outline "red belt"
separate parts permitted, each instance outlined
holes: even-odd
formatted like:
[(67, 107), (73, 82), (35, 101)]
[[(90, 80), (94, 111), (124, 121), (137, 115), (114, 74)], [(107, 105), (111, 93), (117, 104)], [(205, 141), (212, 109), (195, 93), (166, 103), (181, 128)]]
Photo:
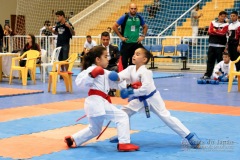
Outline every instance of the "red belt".
[(93, 95), (97, 95), (100, 96), (105, 99), (108, 100), (109, 103), (112, 103), (111, 100), (110, 96), (99, 90), (91, 89), (90, 89), (88, 93), (89, 96)]

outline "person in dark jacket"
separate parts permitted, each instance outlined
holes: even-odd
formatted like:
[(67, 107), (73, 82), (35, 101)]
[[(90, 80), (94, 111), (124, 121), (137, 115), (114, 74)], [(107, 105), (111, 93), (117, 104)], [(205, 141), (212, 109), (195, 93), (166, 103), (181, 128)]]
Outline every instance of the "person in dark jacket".
[[(108, 53), (108, 57), (107, 57), (109, 61), (109, 63), (106, 69), (111, 71), (115, 71), (118, 72), (118, 68), (117, 64), (120, 56), (120, 53), (118, 47), (111, 44), (110, 43), (110, 36), (109, 32), (106, 32), (106, 31), (101, 34), (101, 45), (99, 46), (104, 46), (102, 47), (106, 48), (106, 49)], [(115, 89), (110, 89), (109, 93), (107, 93), (111, 96), (114, 96), (115, 94)]]
[(207, 56), (208, 56), (206, 73), (205, 73), (203, 77), (200, 78), (205, 79), (210, 79), (211, 76), (213, 71), (216, 60), (218, 64), (221, 60), (222, 62), (222, 54), (224, 51), (226, 46), (227, 40), (226, 33), (227, 35), (228, 29), (228, 25), (229, 25), (225, 20), (227, 14), (225, 11), (221, 11), (219, 14), (218, 19), (211, 22), (208, 32), (209, 36), (209, 46)]

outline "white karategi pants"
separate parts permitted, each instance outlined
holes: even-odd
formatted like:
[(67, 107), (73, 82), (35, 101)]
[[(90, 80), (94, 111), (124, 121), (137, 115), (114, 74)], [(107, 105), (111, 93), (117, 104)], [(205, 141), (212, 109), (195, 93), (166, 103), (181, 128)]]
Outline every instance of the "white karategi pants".
[[(152, 112), (158, 116), (165, 124), (179, 135), (183, 138), (184, 138), (191, 132), (175, 117), (171, 116), (170, 112), (166, 109), (165, 104), (158, 90), (153, 96), (148, 99), (147, 100), (151, 112)], [(128, 105), (125, 107), (123, 107), (123, 109), (129, 116), (129, 117), (136, 113), (136, 112), (144, 110), (143, 111), (145, 112), (144, 104), (137, 99), (133, 99), (135, 100), (130, 101)], [(138, 106), (137, 108), (136, 110), (136, 106)]]
[[(75, 141), (77, 146), (79, 146), (83, 143), (99, 135), (102, 130), (103, 123), (105, 119), (113, 121), (117, 126), (117, 128), (119, 143), (130, 143), (130, 142), (129, 119), (127, 114), (121, 110), (117, 108), (106, 100), (101, 97), (96, 95), (92, 95), (92, 96), (87, 97), (85, 101), (85, 108), (102, 107), (104, 107), (105, 111), (105, 115), (94, 117), (88, 117), (89, 125), (88, 127), (72, 135), (72, 136)], [(85, 109), (86, 114), (88, 114), (87, 111), (89, 109)]]

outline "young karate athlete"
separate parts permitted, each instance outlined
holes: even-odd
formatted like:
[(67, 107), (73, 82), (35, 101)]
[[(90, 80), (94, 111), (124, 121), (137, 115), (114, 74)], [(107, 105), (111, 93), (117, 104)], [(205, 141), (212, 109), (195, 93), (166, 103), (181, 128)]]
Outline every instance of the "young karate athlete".
[[(222, 81), (224, 82), (228, 82), (229, 79), (228, 76), (230, 68), (230, 66), (231, 62), (229, 53), (223, 52), (223, 60), (217, 64), (214, 68), (213, 75), (213, 79), (216, 80)], [(236, 69), (236, 65), (234, 69), (235, 71)]]
[[(110, 81), (108, 78), (110, 71), (103, 69), (108, 66), (107, 50), (103, 46), (98, 46), (91, 49), (84, 58), (83, 65), (83, 70), (77, 77), (75, 81), (77, 86), (79, 86), (81, 89), (85, 88), (90, 91), (88, 91), (88, 97), (85, 99), (84, 108), (86, 114), (90, 125), (86, 128), (76, 133), (71, 136), (66, 136), (65, 141), (69, 147), (75, 146), (77, 147), (89, 140), (99, 135), (102, 129), (103, 123), (105, 119), (111, 120), (116, 123), (117, 130), (118, 134), (118, 138), (119, 142), (117, 147), (118, 151), (135, 151), (139, 149), (139, 147), (130, 143), (129, 117), (125, 112), (117, 108), (112, 104), (111, 105), (111, 100), (108, 94), (110, 88), (116, 88), (122, 83)], [(122, 82), (124, 86), (127, 84)]]
[[(153, 79), (152, 71), (148, 70), (145, 65), (148, 63), (152, 55), (150, 52), (143, 48), (138, 48), (140, 49), (135, 50), (134, 57), (133, 55), (132, 62), (136, 65), (131, 65), (122, 71), (118, 73), (112, 71), (109, 75), (109, 79), (113, 81), (120, 81), (126, 80), (128, 84), (131, 84), (131, 87), (125, 88), (120, 91), (120, 95), (123, 99), (129, 97), (129, 102), (127, 106), (122, 108), (129, 116), (129, 117), (138, 112), (142, 110), (145, 110), (147, 117), (150, 117), (150, 111), (157, 115), (164, 123), (184, 139), (185, 137), (193, 148), (199, 148), (201, 142), (199, 138), (197, 137), (195, 133), (191, 133), (176, 117), (171, 116), (170, 112), (166, 109), (165, 104), (160, 94), (156, 89)], [(112, 137), (109, 142), (116, 142), (118, 141), (117, 137)]]

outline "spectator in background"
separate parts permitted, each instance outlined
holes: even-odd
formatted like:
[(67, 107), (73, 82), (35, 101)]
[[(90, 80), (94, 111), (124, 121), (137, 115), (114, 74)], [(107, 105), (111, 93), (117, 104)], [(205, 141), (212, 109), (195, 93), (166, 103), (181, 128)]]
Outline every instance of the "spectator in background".
[(112, 28), (111, 27), (107, 27), (107, 31), (109, 34), (111, 38), (112, 35)]
[(107, 57), (109, 61), (109, 63), (106, 69), (111, 71), (113, 70), (117, 72), (118, 72), (118, 68), (117, 66), (118, 60), (120, 56), (120, 53), (117, 46), (114, 46), (110, 44), (110, 34), (107, 32), (103, 32), (101, 35), (101, 45), (99, 46), (102, 46), (107, 49), (108, 55), (108, 57)]
[[(83, 52), (82, 52), (80, 57), (81, 61), (80, 59), (80, 65), (79, 65), (80, 67), (83, 60), (83, 56), (87, 53), (89, 53), (87, 52), (95, 46), (97, 46), (97, 44), (93, 39), (92, 41), (92, 37), (89, 35), (87, 35), (86, 38), (86, 40), (83, 47)], [(100, 33), (99, 38), (101, 35)]]
[[(142, 44), (141, 43), (144, 39), (147, 33), (148, 27), (144, 20), (137, 12), (137, 5), (133, 3), (132, 2), (129, 6), (129, 13), (125, 14), (118, 19), (114, 24), (112, 28), (119, 37), (121, 39), (122, 43), (120, 52), (121, 52), (122, 65), (124, 69), (128, 67), (128, 65), (132, 65), (132, 58), (136, 49), (140, 48), (144, 48)], [(143, 28), (143, 32), (141, 36), (139, 36), (140, 28), (141, 27)], [(118, 27), (121, 26), (121, 32), (119, 32)]]
[(109, 33), (110, 37), (110, 44), (113, 44), (114, 43), (112, 37), (114, 33), (112, 32), (112, 28), (111, 27), (107, 27), (107, 32)]
[(93, 38), (89, 35), (87, 35), (86, 38), (86, 40), (84, 44), (84, 49), (82, 55), (82, 56), (88, 52), (89, 50), (95, 46), (97, 46), (97, 43), (93, 40), (91, 39)]
[(47, 24), (48, 25), (50, 26), (51, 22), (48, 20), (47, 19), (44, 23), (44, 25), (40, 30), (40, 35), (39, 33), (40, 37), (42, 35), (42, 31), (47, 28)]
[(160, 0), (154, 0), (154, 2), (148, 9), (149, 14), (149, 18), (155, 18), (157, 11), (159, 11), (161, 6), (160, 5)]
[(0, 25), (0, 52), (4, 52), (2, 51), (3, 45), (3, 39), (4, 33), (1, 23)]
[[(237, 11), (233, 11), (230, 16), (231, 20), (231, 24), (230, 22), (228, 29), (228, 34), (229, 36), (228, 41), (225, 52), (229, 51), (227, 52), (231, 55), (230, 56), (231, 61), (235, 61), (240, 55), (240, 22), (238, 20), (238, 13)], [(236, 63), (236, 70), (239, 71), (240, 69), (240, 62)]]
[(191, 12), (191, 19), (192, 33), (192, 37), (193, 37), (192, 41), (192, 45), (196, 45), (197, 43), (196, 37), (195, 39), (194, 37), (198, 36), (198, 30), (199, 22), (199, 18), (203, 16), (202, 12), (199, 16), (198, 14), (199, 6), (198, 4)]
[(216, 20), (212, 21), (209, 27), (208, 33), (209, 35), (209, 46), (207, 56), (208, 56), (207, 63), (207, 68), (206, 72), (202, 78), (203, 79), (210, 79), (211, 76), (213, 71), (216, 60), (217, 60), (217, 64), (218, 63), (222, 61), (222, 53), (224, 52), (227, 41), (226, 35), (228, 30), (228, 23), (224, 21), (227, 15), (228, 14), (224, 11), (221, 11), (218, 16), (218, 20)]
[[(14, 35), (14, 34), (9, 24), (5, 24), (4, 27), (4, 36), (10, 36)], [(4, 50), (8, 52), (9, 50), (10, 38), (8, 37), (9, 38), (5, 38), (4, 44), (3, 47), (4, 45)]]
[[(26, 38), (26, 42), (27, 42), (24, 46), (23, 51), (22, 49), (21, 55), (25, 53), (26, 51), (31, 50), (36, 50), (40, 52), (41, 54), (40, 46), (36, 43), (36, 39), (34, 35), (32, 34), (28, 34)], [(20, 60), (19, 64), (22, 68), (23, 67), (26, 65), (26, 60)], [(38, 65), (41, 61), (40, 57), (37, 61), (37, 63)], [(30, 79), (30, 75), (28, 72), (28, 79)]]
[(9, 36), (13, 35), (13, 32), (9, 24), (5, 24), (4, 27), (4, 34), (5, 36)]
[[(45, 29), (42, 30), (41, 36), (52, 36), (52, 31), (50, 29), (50, 24), (51, 26), (50, 21), (45, 21)], [(42, 37), (41, 40), (41, 48), (45, 49), (46, 51), (48, 46), (47, 42), (48, 42), (46, 38), (47, 37)], [(52, 39), (49, 40), (52, 41)]]
[[(220, 80), (218, 81), (228, 82), (229, 78), (229, 74), (230, 68), (231, 63), (232, 63), (230, 59), (229, 53), (223, 52), (223, 60), (217, 64), (214, 68), (213, 77), (214, 80)], [(233, 69), (236, 70), (236, 68)]]
[[(110, 44), (110, 38), (111, 40), (109, 32), (103, 32), (101, 35), (101, 45), (99, 46), (104, 46), (102, 47), (106, 48), (108, 54), (107, 55), (108, 61), (109, 61), (108, 65), (106, 69), (111, 71), (115, 71), (118, 72), (118, 68), (117, 64), (120, 56), (120, 53), (117, 46), (114, 46)], [(108, 95), (113, 96), (115, 95), (115, 91), (117, 90), (114, 89), (110, 89), (109, 93), (108, 94)]]
[[(61, 10), (62, 11), (57, 11), (55, 14), (57, 18), (58, 21), (56, 25), (55, 29), (54, 31), (52, 26), (49, 27), (50, 29), (53, 33), (58, 35), (57, 38), (57, 47), (62, 47), (59, 56), (59, 61), (62, 61), (68, 59), (69, 55), (70, 44), (70, 40), (75, 34), (74, 28), (70, 22), (66, 20), (65, 15), (65, 13)], [(66, 71), (68, 70), (68, 66), (67, 64), (65, 65), (61, 65), (61, 69), (62, 71)]]

